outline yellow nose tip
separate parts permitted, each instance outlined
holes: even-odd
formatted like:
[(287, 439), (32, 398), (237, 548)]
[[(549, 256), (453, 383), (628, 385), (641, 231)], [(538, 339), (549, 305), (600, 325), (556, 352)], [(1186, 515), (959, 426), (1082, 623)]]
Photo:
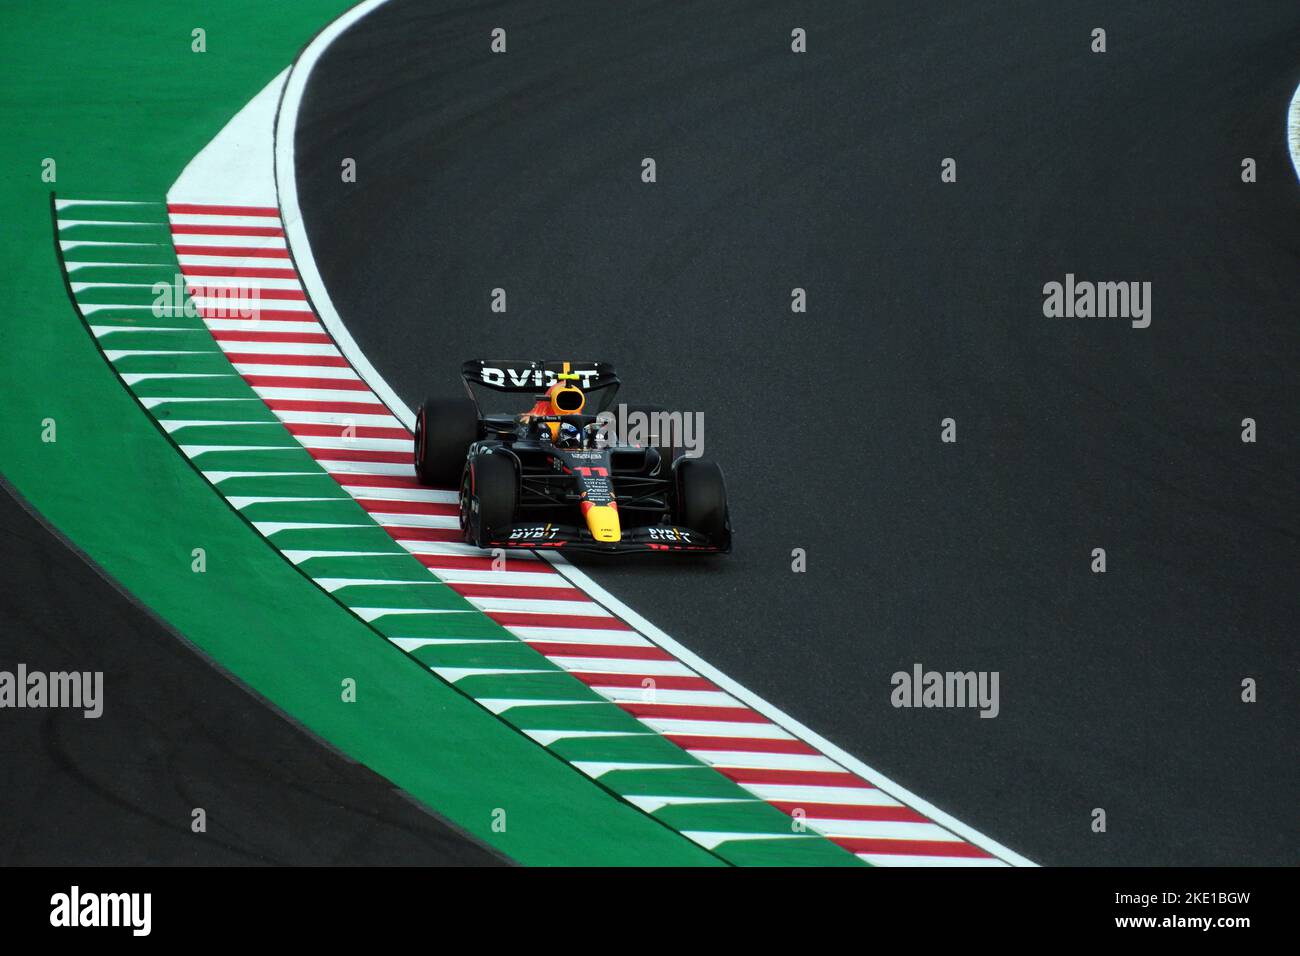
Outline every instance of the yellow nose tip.
[(591, 505), (585, 509), (585, 515), (589, 530), (597, 541), (604, 542), (617, 542), (621, 540), (621, 528), (617, 509), (609, 505)]

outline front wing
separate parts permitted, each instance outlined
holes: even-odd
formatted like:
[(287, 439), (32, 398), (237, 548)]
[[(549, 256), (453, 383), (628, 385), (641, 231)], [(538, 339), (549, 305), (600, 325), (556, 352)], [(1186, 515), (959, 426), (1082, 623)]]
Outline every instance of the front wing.
[(731, 551), (730, 530), (718, 539), (713, 539), (701, 532), (678, 526), (655, 526), (634, 528), (624, 531), (619, 542), (598, 542), (586, 527), (546, 523), (518, 523), (507, 527), (491, 531), (482, 547), (489, 548), (551, 549), (603, 553), (671, 552), (726, 553)]

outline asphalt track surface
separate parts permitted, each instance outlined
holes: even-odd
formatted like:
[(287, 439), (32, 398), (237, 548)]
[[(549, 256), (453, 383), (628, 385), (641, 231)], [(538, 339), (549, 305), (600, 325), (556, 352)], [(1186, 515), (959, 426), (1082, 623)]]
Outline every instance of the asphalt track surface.
[[(1043, 864), (1293, 864), (1300, 860), (1297, 651), (1300, 299), (1300, 194), (1284, 143), (1287, 102), (1300, 79), (1300, 7), (1293, 2), (1140, 4), (602, 3), (462, 5), (395, 0), (342, 35), (314, 70), (297, 135), (298, 189), (315, 255), (334, 303), (362, 349), (407, 403), (454, 390), (466, 357), (606, 358), (623, 372), (626, 399), (706, 413), (706, 450), (727, 472), (738, 550), (718, 561), (582, 561), (598, 582), (715, 665), (842, 747), (981, 831)], [(1001, 714), (892, 708), (890, 674), (919, 662), (929, 669), (999, 671)], [(1153, 283), (1151, 328), (1113, 319), (1045, 319), (1041, 287), (1066, 276)], [(489, 30), (507, 28), (508, 54), (488, 53)], [(788, 51), (794, 26), (808, 30), (808, 54)], [(791, 288), (807, 289), (808, 314), (790, 313)], [(958, 443), (940, 443), (940, 419), (957, 419)], [(488, 310), (493, 287), (507, 289), (508, 314)], [(1257, 419), (1259, 442), (1240, 442), (1241, 419)], [(1258, 183), (1240, 181), (1242, 157), (1258, 160)], [(942, 158), (958, 159), (958, 182), (940, 182)], [(1088, 50), (1095, 26), (1109, 31), (1105, 55)], [(644, 156), (657, 159), (658, 183), (639, 181)], [(1108, 573), (1089, 571), (1094, 547), (1107, 549)], [(807, 549), (808, 573), (790, 572), (794, 547)], [(1238, 699), (1245, 677), (1258, 681), (1258, 703)], [(356, 159), (357, 183), (340, 182), (340, 162)], [(1092, 833), (1093, 808), (1107, 811), (1107, 833)]]
[[(0, 599), (0, 667), (12, 672), (20, 661), (31, 671), (104, 671), (103, 714), (87, 720), (79, 710), (5, 709), (0, 755), (6, 773), (0, 791), (0, 818), (6, 823), (0, 858), (3, 865), (259, 865), (500, 864), (502, 858), (418, 806), (387, 781), (325, 746), (230, 680), (85, 562), (0, 487), (0, 560), (8, 577)], [(207, 832), (191, 832), (191, 812), (198, 806), (207, 812)]]

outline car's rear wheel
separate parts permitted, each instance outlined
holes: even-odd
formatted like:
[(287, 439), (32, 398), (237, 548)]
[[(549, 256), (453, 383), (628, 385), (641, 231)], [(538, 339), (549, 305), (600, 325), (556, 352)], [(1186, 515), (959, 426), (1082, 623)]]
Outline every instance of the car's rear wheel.
[(517, 515), (519, 492), (519, 474), (515, 459), (510, 454), (477, 454), (465, 467), (461, 485), (460, 506), (460, 520), (463, 536), (467, 542), (482, 547), (490, 540), (492, 532), (512, 525)]
[(728, 510), (725, 483), (722, 471), (716, 463), (695, 459), (680, 459), (674, 468), (674, 480), (676, 492), (676, 520), (681, 526), (705, 533), (716, 543), (721, 543), (726, 536)]
[(427, 486), (455, 487), (464, 467), (468, 448), (478, 437), (478, 413), (474, 402), (467, 398), (438, 399), (430, 398), (423, 403), (417, 414), (414, 438), (414, 464), (418, 480)]

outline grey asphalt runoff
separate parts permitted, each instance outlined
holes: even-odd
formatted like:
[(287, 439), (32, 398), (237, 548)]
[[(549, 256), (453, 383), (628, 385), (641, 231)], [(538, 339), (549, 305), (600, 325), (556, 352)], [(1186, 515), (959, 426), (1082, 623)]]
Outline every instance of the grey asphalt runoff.
[[(87, 719), (79, 709), (0, 709), (1, 820), (0, 863), (6, 866), (289, 865), (492, 865), (505, 860), (413, 801), (391, 783), (326, 746), (220, 671), (152, 613), (145, 611), (9, 493), (0, 486), (0, 563), (8, 577), (0, 595), (0, 669), (51, 672), (103, 672), (102, 715)], [(191, 830), (196, 807), (205, 811), (205, 833)]]

